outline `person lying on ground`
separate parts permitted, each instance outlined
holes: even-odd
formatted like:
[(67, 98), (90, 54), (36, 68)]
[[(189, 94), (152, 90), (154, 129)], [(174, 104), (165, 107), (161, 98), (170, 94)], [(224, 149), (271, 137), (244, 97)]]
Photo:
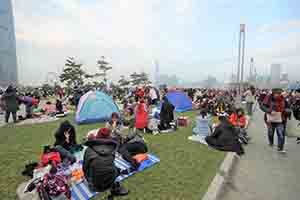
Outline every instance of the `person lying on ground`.
[(228, 151), (235, 152), (239, 155), (243, 155), (244, 154), (244, 150), (241, 144), (238, 140), (238, 136), (235, 130), (235, 129), (230, 123), (226, 117), (220, 115), (219, 119), (220, 123), (217, 126), (212, 134), (212, 135), (206, 137), (205, 139), (208, 145), (216, 149), (223, 151)]
[(84, 155), (83, 166), (84, 175), (88, 183), (90, 190), (98, 192), (103, 192), (107, 190), (111, 190), (112, 195), (128, 195), (128, 190), (121, 186), (119, 182), (116, 182), (116, 178), (121, 174), (121, 170), (116, 167), (114, 163), (115, 157), (119, 146), (118, 142), (111, 137), (111, 130), (107, 128), (101, 128), (96, 135), (89, 135), (88, 140), (85, 144), (88, 148), (86, 150)]
[(122, 156), (124, 159), (130, 163), (132, 167), (132, 171), (134, 171), (138, 169), (140, 165), (133, 157), (139, 154), (144, 154), (148, 152), (148, 149), (146, 143), (144, 139), (140, 134), (136, 133), (130, 133), (124, 140), (120, 147), (118, 151)]
[(65, 121), (61, 123), (58, 129), (55, 134), (55, 140), (54, 147), (60, 154), (63, 160), (65, 160), (65, 159), (71, 162), (72, 163), (76, 161), (75, 155), (71, 154), (82, 149), (81, 145), (78, 145), (76, 141), (76, 133), (75, 128), (69, 121)]

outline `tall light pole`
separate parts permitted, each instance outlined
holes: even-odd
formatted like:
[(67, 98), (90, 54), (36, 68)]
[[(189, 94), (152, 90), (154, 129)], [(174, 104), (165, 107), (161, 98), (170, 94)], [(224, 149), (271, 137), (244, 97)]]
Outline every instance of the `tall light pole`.
[(241, 93), (241, 84), (243, 83), (244, 73), (244, 66), (245, 42), (245, 24), (240, 24), (239, 39), (238, 57), (238, 65), (237, 78), (237, 82), (238, 86), (239, 94)]

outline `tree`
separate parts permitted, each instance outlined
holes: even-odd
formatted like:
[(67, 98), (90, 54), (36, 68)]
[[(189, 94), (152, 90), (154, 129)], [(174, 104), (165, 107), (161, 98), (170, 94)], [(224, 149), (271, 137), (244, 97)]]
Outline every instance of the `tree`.
[(151, 83), (148, 78), (148, 75), (144, 72), (140, 73), (140, 74), (135, 72), (134, 73), (130, 75), (131, 81), (129, 82), (131, 82), (133, 86), (137, 86), (143, 84), (143, 85), (148, 84), (150, 84)]
[(41, 87), (42, 91), (49, 95), (53, 95), (55, 93), (54, 86), (52, 86), (47, 83), (43, 84)]
[(109, 63), (105, 61), (105, 57), (103, 55), (100, 60), (97, 61), (97, 63), (99, 70), (103, 73), (99, 73), (95, 74), (95, 77), (99, 76), (103, 76), (103, 78), (106, 85), (107, 83), (107, 72), (113, 68), (110, 65), (109, 67)]
[(75, 87), (75, 86), (82, 87), (84, 83), (84, 79), (86, 74), (83, 70), (82, 68), (82, 64), (76, 62), (74, 58), (73, 57), (69, 57), (66, 61), (62, 74), (59, 77), (61, 82), (65, 84), (66, 85), (68, 90)]
[(130, 84), (130, 81), (126, 79), (124, 75), (121, 75), (120, 80), (118, 80), (118, 84), (121, 86), (119, 87), (128, 88)]

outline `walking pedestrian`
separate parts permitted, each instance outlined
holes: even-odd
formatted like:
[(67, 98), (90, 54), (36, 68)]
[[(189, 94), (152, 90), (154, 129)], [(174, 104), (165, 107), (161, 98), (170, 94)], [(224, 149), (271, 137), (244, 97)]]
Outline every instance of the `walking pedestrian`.
[(252, 116), (253, 110), (253, 106), (255, 102), (255, 89), (252, 85), (244, 94), (246, 102), (246, 103), (247, 114), (250, 116)]
[(272, 93), (266, 96), (261, 106), (261, 108), (266, 114), (266, 122), (268, 130), (268, 136), (269, 144), (272, 148), (274, 142), (274, 138), (275, 130), (278, 138), (278, 144), (277, 148), (278, 152), (285, 153), (284, 146), (285, 142), (284, 121), (285, 121), (284, 116), (285, 109), (286, 107), (284, 98), (281, 93), (283, 91), (279, 88), (272, 88)]

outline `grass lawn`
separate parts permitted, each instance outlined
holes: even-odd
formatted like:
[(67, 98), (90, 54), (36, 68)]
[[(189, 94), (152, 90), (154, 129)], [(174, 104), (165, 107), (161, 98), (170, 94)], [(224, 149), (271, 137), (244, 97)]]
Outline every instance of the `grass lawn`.
[[(153, 167), (131, 177), (124, 181), (124, 185), (130, 190), (130, 194), (126, 197), (122, 197), (119, 199), (130, 200), (136, 199), (141, 200), (161, 199), (180, 200), (186, 199), (191, 200), (199, 200), (205, 193), (217, 170), (225, 156), (224, 152), (213, 151), (200, 144), (189, 141), (187, 138), (192, 132), (192, 124), (186, 128), (181, 128), (175, 133), (154, 136), (152, 135), (146, 135), (146, 139), (148, 143), (150, 151), (160, 158), (161, 162)], [(1, 199), (5, 200), (16, 199), (16, 189), (19, 184), (27, 179), (20, 174), (27, 161), (37, 161), (44, 144), (53, 144), (54, 140), (53, 134), (61, 121), (51, 122), (52, 123), (43, 124), (16, 126), (10, 125), (0, 128), (0, 155), (1, 159), (0, 168), (0, 193)], [(76, 126), (78, 142), (89, 130), (102, 126), (99, 124), (87, 125)], [(191, 112), (186, 114), (193, 118), (196, 114)], [(96, 200), (104, 199), (102, 194), (101, 197), (95, 197)]]

